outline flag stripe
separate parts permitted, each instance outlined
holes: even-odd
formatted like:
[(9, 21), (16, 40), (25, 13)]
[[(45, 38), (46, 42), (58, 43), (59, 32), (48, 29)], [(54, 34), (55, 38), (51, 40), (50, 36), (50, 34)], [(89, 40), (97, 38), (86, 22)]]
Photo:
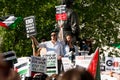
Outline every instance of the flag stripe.
[(16, 55), (13, 53), (5, 55), (4, 54), (4, 58), (6, 58), (11, 57)]
[(1, 22), (0, 21), (0, 26), (8, 29), (8, 27), (5, 23)]
[(15, 22), (11, 24), (10, 27), (10, 28), (14, 29), (18, 24), (18, 23), (22, 21), (22, 18), (20, 17), (16, 17), (18, 18), (14, 21)]
[(27, 66), (27, 63), (22, 63), (24, 64), (21, 64), (15, 67), (18, 69), (23, 68), (21, 67)]
[(95, 77), (96, 77), (96, 73), (98, 60), (99, 54), (99, 48), (97, 48), (91, 61), (91, 62), (88, 67), (88, 71)]
[(25, 69), (23, 70), (17, 73), (22, 74), (23, 74), (27, 73), (28, 69)]

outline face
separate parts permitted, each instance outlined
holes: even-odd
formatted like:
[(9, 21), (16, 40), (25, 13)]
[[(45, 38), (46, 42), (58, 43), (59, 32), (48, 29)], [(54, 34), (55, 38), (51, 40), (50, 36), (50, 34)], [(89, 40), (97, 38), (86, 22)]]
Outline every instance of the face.
[(66, 36), (66, 38), (67, 42), (71, 42), (72, 41), (72, 37), (70, 35)]
[(57, 40), (57, 36), (55, 32), (52, 32), (51, 35), (51, 40)]

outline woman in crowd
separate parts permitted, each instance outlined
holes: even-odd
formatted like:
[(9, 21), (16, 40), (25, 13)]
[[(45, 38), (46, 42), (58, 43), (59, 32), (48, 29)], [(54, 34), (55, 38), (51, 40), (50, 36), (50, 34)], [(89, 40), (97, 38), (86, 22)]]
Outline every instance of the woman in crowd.
[(79, 55), (77, 46), (74, 45), (72, 39), (72, 35), (68, 34), (67, 33), (66, 37), (64, 49), (65, 56), (70, 56), (71, 55), (72, 62), (75, 58), (75, 56)]

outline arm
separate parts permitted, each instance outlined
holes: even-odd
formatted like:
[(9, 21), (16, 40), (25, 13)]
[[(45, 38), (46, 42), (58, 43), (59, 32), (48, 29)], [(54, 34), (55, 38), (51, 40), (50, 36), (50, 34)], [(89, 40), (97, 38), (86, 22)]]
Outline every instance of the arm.
[(34, 36), (30, 36), (30, 37), (33, 41), (33, 42), (35, 45), (36, 46), (40, 45), (39, 44), (39, 43), (35, 37)]
[(33, 39), (31, 39), (32, 41), (32, 46), (33, 52), (33, 56), (38, 56), (40, 54), (38, 53), (40, 52), (36, 51)]

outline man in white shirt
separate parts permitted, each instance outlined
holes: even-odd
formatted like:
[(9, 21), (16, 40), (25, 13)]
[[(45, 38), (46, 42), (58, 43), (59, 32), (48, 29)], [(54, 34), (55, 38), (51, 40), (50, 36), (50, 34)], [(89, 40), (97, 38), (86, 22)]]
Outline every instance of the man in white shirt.
[[(50, 41), (46, 41), (39, 44), (38, 43), (36, 44), (38, 48), (46, 48), (48, 54), (49, 52), (56, 53), (57, 54), (58, 66), (58, 73), (60, 73), (61, 65), (61, 59), (64, 55), (63, 51), (63, 47), (61, 43), (58, 41), (57, 40), (57, 35), (55, 31), (54, 30), (51, 34), (51, 40)], [(32, 38), (35, 42), (35, 44), (37, 40), (33, 37)]]
[(46, 41), (39, 44), (39, 45), (37, 46), (42, 48), (42, 47), (46, 48), (48, 54), (50, 52), (56, 53), (58, 57), (57, 58), (59, 61), (63, 55), (64, 57), (63, 48), (63, 47), (59, 41), (57, 41), (57, 37), (56, 32), (52, 32), (51, 35), (51, 40), (50, 41)]

